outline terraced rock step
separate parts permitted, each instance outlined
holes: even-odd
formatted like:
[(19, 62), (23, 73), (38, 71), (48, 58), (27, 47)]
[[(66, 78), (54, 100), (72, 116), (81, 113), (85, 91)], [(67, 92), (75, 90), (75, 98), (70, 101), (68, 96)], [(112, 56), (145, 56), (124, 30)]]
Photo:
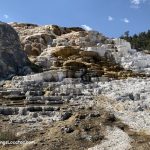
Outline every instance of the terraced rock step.
[(50, 101), (46, 103), (48, 104), (46, 105), (54, 105), (63, 104), (63, 101)]
[(10, 95), (6, 96), (3, 96), (3, 98), (13, 100), (17, 100), (15, 101), (19, 100), (22, 100), (26, 98), (25, 95)]

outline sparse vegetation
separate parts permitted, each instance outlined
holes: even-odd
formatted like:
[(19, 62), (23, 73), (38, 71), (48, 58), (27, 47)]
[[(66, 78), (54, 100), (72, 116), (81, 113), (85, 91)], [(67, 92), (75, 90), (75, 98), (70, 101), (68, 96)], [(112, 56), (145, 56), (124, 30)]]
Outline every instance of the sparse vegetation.
[(15, 131), (11, 130), (8, 129), (8, 130), (1, 131), (0, 129), (0, 141), (13, 141), (17, 140), (17, 135), (16, 137)]

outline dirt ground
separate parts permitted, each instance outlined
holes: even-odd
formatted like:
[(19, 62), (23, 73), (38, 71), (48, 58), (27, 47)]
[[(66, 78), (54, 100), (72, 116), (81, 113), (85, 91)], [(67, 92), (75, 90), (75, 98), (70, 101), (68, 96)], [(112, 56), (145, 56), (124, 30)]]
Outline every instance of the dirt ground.
[[(43, 125), (42, 130), (39, 128), (33, 130), (26, 130), (31, 128), (23, 124), (20, 125), (16, 124), (8, 124), (8, 118), (3, 116), (0, 117), (0, 122), (1, 132), (0, 136), (1, 140), (20, 140), (35, 141), (31, 144), (17, 145), (0, 145), (0, 149), (3, 150), (59, 150), (84, 150), (94, 146), (101, 143), (105, 138), (105, 131), (107, 126), (114, 126), (119, 128), (128, 134), (133, 140), (131, 144), (132, 146), (132, 150), (150, 150), (150, 136), (145, 135), (142, 133), (136, 133), (130, 130), (127, 125), (124, 124), (111, 113), (106, 111), (105, 108), (93, 107), (89, 107), (91, 108), (86, 108), (78, 110), (74, 110), (72, 116), (67, 119), (63, 121), (54, 122), (53, 124), (49, 125)], [(28, 131), (17, 136), (16, 133), (23, 130)], [(5, 135), (1, 133), (6, 132)]]

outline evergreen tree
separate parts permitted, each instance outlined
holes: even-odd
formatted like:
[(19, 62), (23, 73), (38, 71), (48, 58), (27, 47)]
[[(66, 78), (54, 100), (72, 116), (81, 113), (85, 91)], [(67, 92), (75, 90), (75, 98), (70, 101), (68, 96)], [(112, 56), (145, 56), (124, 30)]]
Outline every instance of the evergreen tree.
[(149, 50), (150, 52), (150, 30), (146, 31), (148, 32), (142, 32), (137, 35), (137, 34), (132, 35), (134, 36), (130, 36), (129, 31), (126, 31), (120, 38), (124, 39), (131, 43), (132, 48), (139, 50)]

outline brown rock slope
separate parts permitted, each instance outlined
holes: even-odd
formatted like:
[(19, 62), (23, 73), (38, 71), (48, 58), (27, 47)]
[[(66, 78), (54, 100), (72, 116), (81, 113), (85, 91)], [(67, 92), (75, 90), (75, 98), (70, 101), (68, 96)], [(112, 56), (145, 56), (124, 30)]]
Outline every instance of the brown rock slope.
[[(59, 46), (55, 47), (51, 47), (49, 48), (37, 58), (41, 58), (44, 62), (39, 63), (40, 66), (47, 70), (60, 70), (58, 69), (67, 70), (72, 73), (67, 77), (75, 77), (75, 74), (80, 74), (79, 77), (84, 77), (82, 78), (91, 77), (99, 77), (103, 76), (104, 77), (120, 79), (123, 78), (138, 76), (144, 76), (141, 74), (136, 74), (129, 70), (124, 70), (118, 63), (117, 65), (113, 59), (114, 58), (101, 57), (97, 52), (91, 51), (86, 51), (82, 50), (79, 46)], [(47, 64), (47, 65), (44, 64), (48, 63)]]
[(29, 57), (30, 56), (38, 56), (47, 46), (52, 44), (54, 38), (55, 40), (57, 37), (62, 35), (65, 34), (73, 32), (84, 32), (84, 29), (77, 27), (68, 28), (64, 27), (60, 27), (56, 25), (52, 25), (40, 26), (34, 24), (16, 23), (11, 23), (10, 25), (15, 28), (18, 33), (20, 37), (21, 42), (24, 50), (25, 50)]

